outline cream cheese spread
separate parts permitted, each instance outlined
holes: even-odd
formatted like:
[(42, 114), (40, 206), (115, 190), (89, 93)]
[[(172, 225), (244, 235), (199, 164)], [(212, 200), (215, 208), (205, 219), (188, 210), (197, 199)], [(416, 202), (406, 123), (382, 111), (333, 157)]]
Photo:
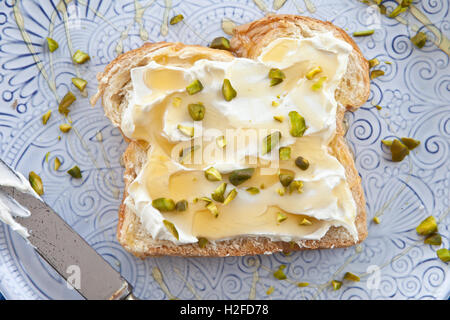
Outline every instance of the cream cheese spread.
[[(235, 58), (228, 62), (200, 59), (187, 66), (165, 65), (152, 61), (147, 65), (131, 69), (132, 89), (129, 93), (129, 104), (123, 114), (121, 128), (124, 134), (131, 139), (145, 141), (150, 145), (145, 164), (129, 187), (126, 205), (136, 213), (145, 228), (154, 239), (169, 240), (177, 244), (196, 243), (201, 236), (213, 242), (242, 236), (261, 237), (284, 241), (299, 241), (307, 239), (321, 239), (332, 226), (343, 226), (357, 239), (355, 223), (356, 206), (346, 180), (344, 168), (328, 149), (328, 145), (335, 135), (337, 106), (335, 91), (345, 72), (352, 47), (347, 43), (334, 37), (331, 33), (323, 33), (308, 39), (279, 38), (268, 45), (257, 59)], [(205, 202), (197, 198), (208, 197), (223, 181), (228, 183), (225, 195), (236, 187), (237, 197), (226, 205), (216, 203), (219, 213), (217, 217), (205, 208)], [(278, 179), (279, 168), (295, 174), (295, 179), (303, 181), (303, 192), (279, 195), (283, 187)], [(152, 206), (152, 200), (162, 197), (188, 201), (187, 211), (161, 212)], [(289, 114), (292, 110), (304, 117), (307, 128), (302, 137), (293, 137), (290, 133)], [(253, 167), (255, 171), (250, 179), (235, 187), (229, 183), (228, 176), (232, 170)], [(281, 132), (281, 139), (272, 152), (262, 154), (263, 139), (275, 131)], [(206, 107), (203, 121), (193, 121), (188, 111), (188, 105), (201, 102)], [(318, 91), (311, 87), (319, 77), (310, 80), (305, 75), (319, 65), (326, 80)], [(230, 101), (226, 101), (222, 94), (223, 79), (228, 79), (238, 94)], [(285, 75), (284, 82), (270, 87), (269, 71), (273, 68), (281, 69)], [(224, 176), (222, 181), (207, 181), (204, 171), (211, 167), (217, 169)], [(200, 92), (189, 96), (185, 88), (195, 80), (199, 80), (204, 87)], [(278, 147), (291, 147), (291, 160), (278, 160)], [(309, 160), (310, 165), (307, 170), (299, 170), (294, 161), (299, 155)], [(178, 240), (165, 224), (164, 220), (172, 222), (178, 233)], [(192, 137), (179, 129), (180, 125), (194, 129)], [(246, 190), (250, 187), (257, 187), (260, 193), (252, 194)], [(280, 223), (276, 217), (281, 212), (288, 218)], [(223, 137), (227, 143), (225, 148), (216, 142)], [(298, 224), (305, 218), (312, 223), (308, 225)], [(274, 116), (284, 121), (276, 121)]]

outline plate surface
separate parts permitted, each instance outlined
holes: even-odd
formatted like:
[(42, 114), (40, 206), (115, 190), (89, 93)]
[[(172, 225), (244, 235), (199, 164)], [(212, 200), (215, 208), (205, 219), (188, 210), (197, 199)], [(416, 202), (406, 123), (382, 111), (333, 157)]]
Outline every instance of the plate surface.
[[(169, 298), (204, 299), (447, 299), (450, 291), (449, 266), (437, 259), (436, 248), (425, 244), (414, 230), (419, 222), (430, 214), (440, 219), (439, 229), (443, 237), (443, 247), (449, 247), (450, 125), (450, 79), (449, 56), (436, 46), (438, 30), (449, 35), (449, 2), (445, 0), (414, 1), (414, 9), (402, 14), (400, 21), (379, 15), (377, 10), (355, 0), (226, 1), (202, 1), (160, 0), (135, 1), (65, 0), (20, 1), (13, 11), (15, 0), (0, 0), (0, 157), (26, 176), (31, 169), (41, 176), (45, 185), (45, 200), (101, 254), (134, 285), (136, 295), (144, 299), (165, 299)], [(205, 45), (216, 36), (225, 35), (220, 24), (225, 17), (239, 25), (273, 12), (303, 14), (332, 22), (350, 32), (375, 28), (374, 36), (357, 38), (357, 42), (367, 59), (377, 57), (381, 63), (377, 68), (385, 71), (385, 75), (372, 81), (370, 100), (354, 114), (348, 114), (349, 127), (347, 138), (356, 157), (356, 165), (361, 175), (367, 202), (369, 236), (361, 246), (344, 249), (306, 251), (288, 255), (218, 258), (152, 258), (142, 261), (127, 253), (116, 241), (117, 212), (123, 187), (120, 157), (126, 146), (119, 132), (104, 116), (101, 107), (92, 108), (71, 84), (71, 78), (78, 75), (88, 80), (88, 92), (91, 96), (96, 90), (96, 74), (120, 52), (136, 48), (146, 41), (175, 41)], [(9, 228), (0, 223), (0, 290), (7, 299), (47, 299), (80, 298)], [(392, 163), (380, 140), (405, 136), (419, 139), (422, 144), (401, 163)], [(78, 95), (71, 112), (74, 130), (58, 139), (61, 118), (58, 114), (56, 97), (61, 97), (69, 89)], [(347, 271), (361, 275), (361, 282), (345, 282), (340, 290), (334, 292), (328, 282), (334, 279), (340, 280)], [(79, 49), (88, 52), (92, 58), (89, 63), (74, 67), (71, 61), (71, 51)], [(409, 39), (418, 30), (425, 32), (430, 40), (422, 50), (414, 47)], [(73, 180), (64, 172), (76, 164), (83, 170), (83, 180)], [(48, 35), (59, 43), (59, 49), (50, 55), (44, 44)], [(277, 281), (272, 274), (282, 264), (286, 265), (287, 281)], [(167, 19), (181, 12), (185, 18), (183, 23), (168, 26)], [(42, 126), (41, 115), (50, 109), (54, 112), (47, 126)], [(56, 157), (62, 160), (59, 173), (51, 168)], [(378, 226), (370, 221), (377, 214), (382, 222)], [(309, 287), (298, 288), (298, 281), (311, 283)], [(396, 1), (383, 1), (390, 11)], [(272, 285), (275, 289), (270, 296), (265, 293)], [(44, 161), (49, 151), (49, 162)], [(424, 21), (420, 13), (430, 20)]]

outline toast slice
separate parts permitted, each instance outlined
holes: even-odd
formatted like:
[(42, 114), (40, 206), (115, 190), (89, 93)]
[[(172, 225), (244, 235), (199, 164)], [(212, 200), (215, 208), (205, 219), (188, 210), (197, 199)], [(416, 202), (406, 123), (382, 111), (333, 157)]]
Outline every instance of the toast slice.
[[(336, 37), (345, 41), (352, 45), (353, 49), (349, 57), (348, 68), (335, 94), (338, 105), (336, 120), (336, 135), (329, 145), (331, 152), (345, 168), (346, 178), (356, 204), (357, 212), (355, 223), (358, 234), (358, 243), (367, 237), (365, 202), (361, 181), (355, 166), (353, 156), (344, 139), (345, 127), (343, 122), (345, 111), (349, 109), (355, 110), (367, 100), (369, 93), (369, 83), (368, 64), (352, 39), (342, 30), (330, 23), (310, 18), (290, 15), (270, 15), (254, 22), (236, 28), (231, 44), (234, 53), (238, 56), (254, 59), (268, 43), (280, 37), (307, 38), (321, 32), (332, 32)], [(125, 137), (130, 143), (123, 156), (125, 188), (123, 201), (119, 210), (119, 220), (117, 234), (119, 241), (124, 248), (140, 258), (159, 255), (198, 256), (235, 256), (263, 254), (309, 249), (345, 247), (356, 244), (355, 240), (344, 227), (331, 227), (321, 240), (304, 240), (297, 243), (274, 241), (264, 237), (244, 236), (228, 240), (212, 242), (202, 248), (197, 244), (177, 245), (170, 241), (153, 239), (142, 225), (138, 217), (124, 202), (128, 195), (128, 187), (141, 170), (146, 161), (149, 146), (141, 141), (130, 141)], [(127, 52), (114, 60), (97, 76), (99, 84), (98, 91), (91, 101), (93, 105), (100, 97), (106, 115), (116, 126), (120, 127), (122, 114), (128, 103), (128, 93), (132, 86), (130, 72), (132, 68), (146, 65), (153, 60), (159, 63), (186, 67), (201, 59), (207, 59), (221, 61), (231, 61), (234, 57), (230, 52), (197, 46), (160, 42), (162, 43), (146, 44), (138, 49)]]

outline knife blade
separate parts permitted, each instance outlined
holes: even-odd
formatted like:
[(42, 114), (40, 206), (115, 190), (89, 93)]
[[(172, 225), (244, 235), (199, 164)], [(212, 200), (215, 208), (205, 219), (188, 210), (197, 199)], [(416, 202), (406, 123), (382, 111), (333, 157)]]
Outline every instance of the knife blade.
[[(79, 235), (49, 206), (42, 200), (29, 193), (24, 192), (13, 187), (0, 185), (0, 191), (16, 201), (31, 212), (30, 217), (16, 217), (15, 220), (30, 231), (30, 235), (27, 239), (44, 260), (48, 262), (67, 282), (73, 273), (73, 269), (79, 272), (76, 290), (85, 298), (89, 300), (103, 300), (107, 299), (114, 300), (135, 300), (132, 291), (132, 286)], [(8, 166), (0, 159), (0, 165), (6, 166), (17, 176), (14, 170)]]

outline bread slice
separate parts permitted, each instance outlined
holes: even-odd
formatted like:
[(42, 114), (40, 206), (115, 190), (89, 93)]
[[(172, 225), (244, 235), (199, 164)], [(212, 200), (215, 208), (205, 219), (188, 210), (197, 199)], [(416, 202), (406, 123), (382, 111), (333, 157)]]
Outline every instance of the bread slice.
[[(353, 156), (344, 139), (345, 129), (343, 120), (346, 109), (356, 109), (367, 100), (369, 93), (369, 85), (368, 64), (352, 39), (342, 30), (329, 23), (310, 18), (290, 15), (271, 15), (251, 23), (238, 27), (231, 41), (233, 52), (238, 56), (253, 58), (257, 57), (263, 47), (278, 37), (291, 37), (300, 38), (311, 37), (320, 32), (332, 32), (337, 37), (350, 43), (354, 48), (350, 56), (347, 71), (336, 93), (338, 103), (336, 136), (329, 146), (333, 154), (345, 168), (347, 180), (357, 207), (356, 227), (358, 232), (358, 243), (367, 237), (365, 201), (360, 178), (354, 164)], [(305, 240), (296, 244), (279, 241), (272, 241), (268, 238), (252, 236), (239, 237), (232, 240), (210, 242), (203, 249), (196, 244), (177, 245), (170, 241), (152, 239), (136, 215), (123, 201), (119, 211), (119, 219), (117, 235), (119, 241), (124, 248), (140, 258), (158, 255), (201, 256), (235, 256), (263, 254), (309, 249), (347, 247), (355, 244), (355, 240), (344, 227), (331, 227), (321, 240)], [(206, 58), (211, 60), (228, 61), (234, 58), (228, 51), (210, 49), (204, 47), (162, 42), (151, 44), (146, 44), (140, 48), (123, 54), (110, 63), (98, 77), (99, 86), (98, 91), (91, 101), (93, 105), (101, 97), (105, 114), (116, 126), (120, 126), (122, 113), (128, 102), (127, 92), (131, 88), (130, 71), (134, 67), (146, 65), (152, 60), (165, 64), (184, 66), (191, 65), (197, 60)], [(140, 141), (131, 141), (123, 156), (125, 171), (124, 177), (125, 187), (123, 196), (124, 201), (128, 195), (128, 187), (140, 171), (146, 161), (148, 146)]]

